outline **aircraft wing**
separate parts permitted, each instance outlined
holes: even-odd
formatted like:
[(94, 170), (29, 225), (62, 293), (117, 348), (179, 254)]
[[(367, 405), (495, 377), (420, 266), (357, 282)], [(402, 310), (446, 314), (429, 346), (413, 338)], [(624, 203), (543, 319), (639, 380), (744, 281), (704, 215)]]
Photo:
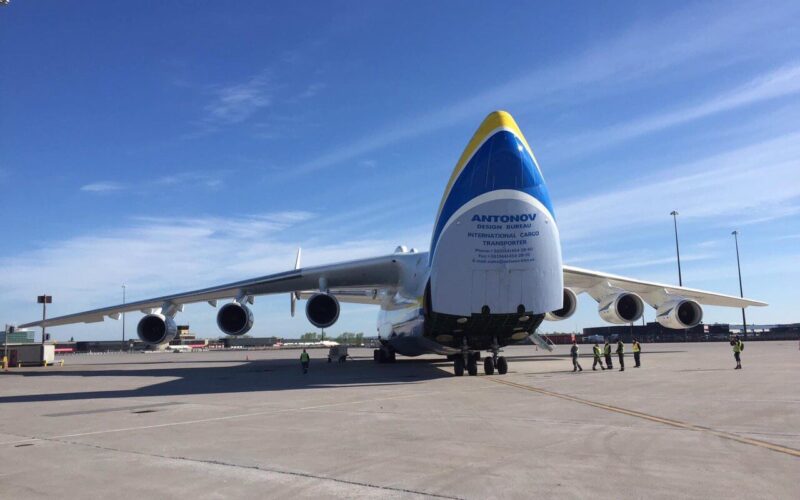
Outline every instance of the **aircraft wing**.
[(571, 288), (576, 292), (586, 292), (596, 297), (610, 291), (627, 291), (635, 293), (641, 296), (643, 300), (652, 306), (656, 307), (671, 296), (675, 296), (694, 300), (700, 304), (706, 305), (742, 308), (750, 306), (767, 306), (764, 302), (706, 291), (634, 279), (565, 265), (563, 266), (565, 287)]
[(381, 289), (397, 285), (399, 281), (400, 271), (395, 255), (385, 256), (314, 267), (303, 268), (207, 288), (112, 306), (23, 324), (21, 328), (40, 326), (54, 326), (78, 323), (102, 322), (106, 316), (117, 320), (122, 312), (140, 311), (150, 313), (158, 311), (181, 311), (184, 304), (208, 301), (214, 306), (219, 299), (237, 299), (252, 302), (252, 297), (259, 295), (286, 293), (322, 289), (331, 290), (335, 288)]
[[(361, 304), (380, 305), (382, 300), (381, 292), (382, 288), (374, 288), (330, 289), (329, 294), (334, 296), (341, 303), (352, 303)], [(307, 299), (317, 291), (308, 291), (302, 291), (298, 293), (298, 299)]]

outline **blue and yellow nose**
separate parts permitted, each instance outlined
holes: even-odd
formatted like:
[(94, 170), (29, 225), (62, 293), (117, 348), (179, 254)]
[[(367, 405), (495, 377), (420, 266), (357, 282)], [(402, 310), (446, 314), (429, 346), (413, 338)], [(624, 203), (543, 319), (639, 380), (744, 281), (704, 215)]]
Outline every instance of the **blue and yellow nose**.
[(538, 314), (560, 309), (563, 298), (563, 275), (559, 235), (549, 194), (539, 167), (523, 135), (510, 115), (499, 111), (490, 114), (475, 133), (456, 166), (443, 196), (433, 233), (430, 256), (431, 268), (431, 305), (433, 310), (440, 313), (464, 316), (486, 310), (499, 314), (511, 314), (521, 310)]
[(444, 227), (456, 212), (477, 197), (491, 191), (507, 189), (520, 191), (537, 199), (549, 212), (551, 217), (555, 217), (549, 193), (535, 158), (526, 140), (512, 116), (504, 111), (494, 111), (486, 117), (468, 144), (456, 165), (443, 195), (434, 229), (431, 247), (431, 257), (433, 257), (438, 239)]

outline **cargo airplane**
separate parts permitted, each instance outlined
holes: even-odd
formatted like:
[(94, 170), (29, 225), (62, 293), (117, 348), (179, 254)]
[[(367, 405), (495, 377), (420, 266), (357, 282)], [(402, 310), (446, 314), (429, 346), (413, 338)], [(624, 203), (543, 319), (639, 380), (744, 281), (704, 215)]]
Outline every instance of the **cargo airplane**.
[(687, 329), (702, 322), (702, 305), (731, 307), (764, 306), (763, 302), (688, 288), (643, 281), (564, 265), (556, 213), (541, 171), (529, 145), (512, 117), (504, 111), (489, 114), (467, 145), (446, 185), (436, 217), (428, 253), (400, 246), (390, 255), (306, 268), (301, 268), (299, 251), (294, 269), (281, 273), (28, 323), (20, 326), (27, 327), (99, 322), (107, 316), (117, 320), (123, 312), (140, 311), (145, 314), (136, 326), (139, 339), (150, 344), (165, 344), (177, 335), (175, 316), (186, 304), (204, 301), (215, 307), (220, 300), (230, 300), (219, 308), (216, 325), (227, 335), (243, 335), (251, 329), (254, 319), (250, 308), (255, 296), (288, 292), (293, 316), (298, 298), (306, 300), (305, 313), (310, 323), (319, 328), (328, 328), (338, 320), (341, 302), (379, 305), (378, 330), (381, 347), (373, 352), (376, 363), (393, 362), (396, 355), (413, 356), (429, 353), (445, 355), (454, 362), (454, 375), (477, 375), (482, 350), (490, 353), (483, 360), (485, 374), (505, 374), (509, 368), (500, 348), (529, 339), (546, 348), (551, 347), (535, 332), (544, 320), (563, 320), (575, 313), (578, 294), (586, 293), (597, 301), (599, 317), (610, 323), (627, 324), (639, 320), (646, 304), (656, 309), (656, 321), (668, 328)]

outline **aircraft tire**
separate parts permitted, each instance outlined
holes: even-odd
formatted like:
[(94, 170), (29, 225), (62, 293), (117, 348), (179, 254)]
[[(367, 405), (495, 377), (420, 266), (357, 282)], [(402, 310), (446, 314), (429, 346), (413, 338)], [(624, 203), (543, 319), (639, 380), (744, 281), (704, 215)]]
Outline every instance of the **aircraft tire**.
[(457, 376), (463, 376), (464, 374), (464, 361), (462, 357), (458, 357), (454, 359), (454, 375)]
[(373, 359), (376, 364), (380, 364), (381, 362), (381, 353), (380, 349), (375, 349), (373, 352)]
[(508, 365), (506, 360), (503, 356), (499, 356), (497, 360), (497, 368), (498, 374), (503, 375), (507, 373), (508, 369)]
[(491, 356), (487, 356), (484, 360), (484, 371), (486, 375), (493, 375), (495, 371), (495, 366), (493, 358)]
[(467, 371), (470, 376), (476, 376), (478, 372), (477, 361), (476, 356), (472, 355), (471, 355), (467, 363)]

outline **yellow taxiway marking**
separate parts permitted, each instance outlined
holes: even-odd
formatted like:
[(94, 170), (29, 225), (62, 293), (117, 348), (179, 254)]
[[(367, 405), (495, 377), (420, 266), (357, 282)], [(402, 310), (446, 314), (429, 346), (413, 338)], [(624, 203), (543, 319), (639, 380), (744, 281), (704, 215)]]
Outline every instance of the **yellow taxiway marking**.
[(800, 457), (800, 450), (756, 439), (745, 437), (735, 434), (693, 424), (686, 423), (666, 418), (651, 415), (641, 412), (618, 407), (544, 389), (496, 378), (486, 378), (493, 382), (509, 386), (590, 406), (663, 424), (683, 429), (708, 433), (723, 438), (746, 444), (763, 448), (797, 457)]

